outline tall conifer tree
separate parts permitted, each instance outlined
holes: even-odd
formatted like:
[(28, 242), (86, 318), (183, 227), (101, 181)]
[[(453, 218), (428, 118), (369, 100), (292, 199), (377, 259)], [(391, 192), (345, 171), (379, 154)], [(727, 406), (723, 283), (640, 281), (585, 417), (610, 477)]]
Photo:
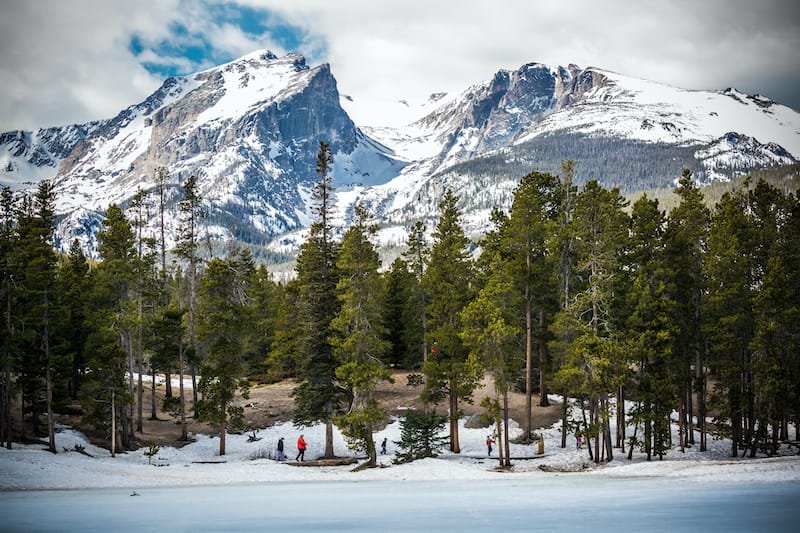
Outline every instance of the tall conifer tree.
[(531, 408), (533, 388), (534, 345), (538, 346), (538, 354), (540, 406), (549, 406), (547, 384), (547, 330), (545, 321), (551, 310), (557, 307), (557, 289), (549, 247), (549, 241), (556, 227), (559, 203), (558, 199), (559, 185), (558, 179), (547, 173), (532, 172), (523, 177), (514, 192), (514, 197), (507, 221), (503, 228), (502, 245), (517, 285), (523, 296), (523, 314), (525, 318), (526, 396), (526, 415), (523, 423), (526, 443), (530, 440), (532, 412)]
[[(134, 400), (128, 394), (125, 380), (128, 369), (129, 351), (135, 313), (132, 298), (132, 289), (134, 282), (135, 236), (130, 224), (121, 208), (112, 204), (106, 211), (102, 229), (98, 234), (98, 251), (102, 260), (91, 273), (87, 321), (90, 327), (86, 350), (89, 368), (81, 390), (81, 402), (88, 411), (87, 418), (97, 429), (106, 430), (115, 451), (118, 427), (117, 419), (125, 420), (125, 409)], [(128, 446), (132, 431), (127, 427), (122, 427), (122, 445)]]
[(702, 299), (706, 291), (704, 273), (704, 262), (707, 242), (710, 213), (704, 202), (702, 191), (694, 184), (690, 171), (685, 169), (674, 192), (680, 197), (680, 204), (670, 213), (664, 238), (669, 268), (668, 296), (673, 303), (673, 319), (677, 327), (673, 341), (671, 366), (679, 370), (674, 374), (679, 414), (679, 437), (681, 446), (694, 442), (692, 416), (687, 416), (693, 409), (693, 393), (696, 393), (701, 452), (706, 450), (706, 391), (705, 358), (706, 344), (702, 332)]
[(187, 263), (187, 273), (188, 285), (185, 298), (187, 311), (186, 315), (188, 335), (189, 353), (189, 360), (191, 368), (194, 404), (198, 401), (197, 390), (198, 392), (196, 370), (200, 362), (196, 357), (197, 353), (196, 344), (196, 329), (197, 283), (198, 271), (201, 261), (199, 254), (200, 230), (200, 224), (206, 214), (198, 187), (196, 177), (192, 174), (183, 185), (184, 197), (179, 203), (180, 215), (180, 226), (175, 253)]
[(18, 277), (19, 261), (16, 253), (19, 236), (16, 222), (17, 218), (17, 210), (15, 198), (9, 187), (3, 187), (1, 191), (0, 206), (0, 291), (2, 310), (2, 335), (0, 335), (0, 357), (2, 377), (0, 381), (0, 444), (10, 449), (12, 445), (12, 421), (11, 414), (13, 391), (14, 350), (13, 345), (16, 339), (18, 304), (18, 285), (14, 279)]
[[(670, 370), (671, 345), (676, 329), (666, 291), (667, 279), (663, 237), (665, 218), (656, 200), (649, 200), (645, 194), (633, 205), (631, 237), (628, 247), (627, 262), (631, 280), (625, 291), (629, 312), (624, 333), (628, 350), (628, 368), (632, 369), (633, 390), (631, 395), (637, 402), (630, 419), (638, 426), (643, 426), (643, 437), (634, 439), (633, 444), (638, 444), (650, 461), (654, 454), (661, 458), (671, 445), (670, 418), (677, 397), (673, 374)], [(624, 411), (618, 408), (617, 419), (624, 423), (626, 419)]]
[(383, 284), (379, 273), (380, 259), (370, 239), (377, 229), (369, 223), (367, 210), (360, 203), (355, 210), (355, 221), (345, 233), (338, 259), (339, 280), (337, 289), (340, 308), (332, 323), (334, 354), (338, 362), (336, 376), (341, 385), (348, 390), (351, 398), (347, 411), (335, 419), (353, 448), (368, 453), (368, 466), (376, 466), (377, 458), (373, 433), (377, 425), (386, 420), (386, 413), (375, 396), (376, 387), (381, 381), (390, 379), (390, 372), (382, 360), (390, 347), (382, 321)]
[(467, 352), (459, 335), (461, 328), (460, 312), (471, 300), (474, 293), (472, 282), (472, 263), (468, 248), (469, 243), (460, 224), (461, 213), (457, 206), (457, 196), (448, 189), (439, 205), (440, 219), (434, 231), (429, 263), (423, 277), (423, 284), (428, 298), (426, 307), (427, 323), (427, 343), (431, 348), (430, 356), (424, 366), (426, 398), (435, 402), (447, 399), (450, 420), (450, 450), (460, 454), (458, 430), (459, 400), (470, 397), (476, 385), (474, 375), (466, 366)]
[(334, 189), (330, 170), (333, 160), (329, 145), (320, 141), (316, 170), (319, 178), (312, 192), (313, 205), (312, 212), (316, 218), (309, 230), (308, 238), (301, 248), (296, 265), (299, 294), (299, 319), (305, 330), (299, 346), (302, 355), (298, 361), (297, 371), (299, 383), (294, 392), (295, 404), (294, 422), (298, 425), (310, 425), (316, 422), (323, 422), (326, 426), (326, 435), (324, 457), (333, 458), (333, 419), (343, 398), (343, 391), (337, 384), (335, 373), (337, 363), (330, 340), (332, 334), (331, 323), (339, 308), (336, 289), (339, 276), (337, 265), (339, 247), (334, 238), (331, 222), (333, 207), (332, 194)]
[(228, 260), (212, 259), (208, 264), (200, 285), (198, 307), (199, 312), (197, 336), (198, 348), (203, 353), (200, 386), (203, 397), (197, 404), (198, 419), (209, 423), (219, 429), (219, 456), (225, 455), (227, 426), (243, 430), (243, 408), (235, 404), (233, 400), (238, 392), (246, 400), (249, 396), (249, 383), (246, 378), (245, 349), (247, 332), (252, 321), (249, 311), (249, 294), (255, 268), (250, 254), (234, 252)]
[(615, 316), (615, 290), (620, 269), (621, 255), (627, 240), (628, 219), (623, 210), (625, 203), (617, 189), (607, 190), (595, 181), (589, 181), (576, 198), (575, 219), (576, 273), (586, 278), (585, 288), (571, 299), (568, 307), (560, 312), (560, 316), (554, 325), (554, 330), (561, 339), (570, 339), (564, 349), (564, 359), (559, 378), (560, 384), (570, 387), (574, 393), (588, 396), (590, 403), (590, 418), (585, 436), (594, 438), (594, 458), (596, 462), (612, 459), (612, 446), (609, 422), (610, 416), (608, 397), (622, 385), (624, 367), (618, 335), (619, 317)]
[(53, 236), (55, 228), (54, 195), (52, 183), (44, 179), (38, 186), (32, 202), (26, 203), (28, 207), (21, 212), (19, 222), (19, 264), (25, 266), (20, 271), (23, 290), (22, 308), (24, 313), (23, 320), (26, 343), (25, 356), (21, 361), (21, 379), (32, 413), (34, 429), (38, 430), (40, 410), (39, 399), (42, 392), (45, 399), (44, 406), (47, 426), (48, 448), (51, 452), (56, 453), (53, 408), (56, 373), (60, 366), (56, 361), (57, 335), (57, 322), (61, 314), (58, 310), (57, 285), (57, 267)]

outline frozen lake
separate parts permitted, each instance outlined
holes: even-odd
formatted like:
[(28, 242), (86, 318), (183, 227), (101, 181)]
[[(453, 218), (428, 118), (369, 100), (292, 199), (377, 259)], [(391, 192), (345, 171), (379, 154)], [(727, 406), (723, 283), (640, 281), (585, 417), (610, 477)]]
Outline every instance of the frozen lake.
[(795, 531), (800, 520), (800, 482), (732, 484), (672, 478), (604, 478), (570, 473), (539, 480), (517, 479), (499, 474), (496, 481), (319, 481), (157, 488), (128, 489), (96, 489), (0, 492), (0, 532), (66, 531), (216, 531), (436, 531), (645, 531), (759, 531)]

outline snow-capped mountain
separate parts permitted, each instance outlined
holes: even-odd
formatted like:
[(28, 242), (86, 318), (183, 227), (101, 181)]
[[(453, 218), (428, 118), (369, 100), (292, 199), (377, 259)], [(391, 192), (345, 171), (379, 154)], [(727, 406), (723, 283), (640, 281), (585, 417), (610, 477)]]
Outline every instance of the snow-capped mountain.
[(468, 234), (484, 232), (492, 208), (509, 206), (513, 189), (521, 175), (533, 169), (558, 173), (561, 160), (575, 159), (577, 182), (594, 179), (627, 192), (649, 187), (670, 186), (684, 168), (690, 168), (700, 182), (723, 179), (758, 168), (793, 163), (800, 157), (800, 117), (797, 112), (761, 96), (751, 96), (729, 89), (720, 92), (688, 91), (593, 68), (554, 67), (531, 62), (515, 71), (504, 70), (456, 95), (434, 93), (426, 102), (393, 104), (410, 117), (405, 126), (355, 125), (349, 116), (358, 116), (358, 100), (340, 94), (328, 64), (311, 67), (296, 53), (281, 57), (261, 50), (224, 65), (185, 77), (170, 78), (149, 98), (120, 112), (116, 117), (88, 124), (0, 134), (0, 181), (14, 185), (53, 177), (61, 220), (58, 231), (64, 245), (78, 236), (90, 252), (104, 211), (111, 202), (126, 207), (137, 189), (153, 190), (159, 167), (167, 171), (168, 233), (174, 235), (182, 183), (194, 174), (209, 212), (206, 234), (211, 241), (240, 240), (280, 255), (294, 253), (308, 224), (308, 191), (317, 179), (315, 167), (319, 141), (330, 142), (334, 157), (333, 174), (337, 189), (338, 215), (343, 225), (353, 205), (361, 200), (371, 208), (382, 227), (382, 244), (402, 246), (410, 223), (418, 219), (434, 221), (438, 202), (447, 187), (460, 195)]
[(581, 69), (575, 65), (553, 68), (533, 62), (515, 71), (499, 71), (492, 79), (472, 86), (459, 95), (436, 94), (431, 102), (409, 107), (410, 115), (435, 107), (403, 128), (360, 127), (409, 162), (398, 178), (384, 185), (361, 191), (355, 199), (368, 202), (384, 224), (382, 242), (391, 245), (403, 243), (410, 220), (423, 219), (434, 224), (438, 199), (448, 187), (460, 195), (467, 234), (476, 235), (486, 231), (493, 207), (509, 207), (518, 178), (533, 169), (559, 173), (562, 160), (576, 160), (576, 182), (595, 179), (626, 192), (673, 185), (684, 168), (689, 168), (699, 182), (723, 180), (761, 168), (794, 163), (800, 158), (800, 114), (763, 96), (750, 96), (731, 89), (718, 92), (684, 90), (595, 68)]
[[(307, 226), (306, 202), (308, 189), (316, 181), (315, 164), (320, 140), (330, 144), (335, 160), (334, 177), (339, 186), (387, 180), (406, 163), (394, 160), (387, 150), (361, 133), (340, 106), (336, 83), (327, 64), (308, 68), (303, 57), (293, 54), (280, 58), (264, 50), (192, 76), (170, 78), (144, 102), (125, 109), (112, 119), (66, 128), (4, 134), (5, 146), (2, 164), (6, 174), (31, 167), (54, 170), (58, 213), (63, 216), (58, 232), (65, 244), (78, 236), (91, 250), (94, 236), (106, 207), (113, 202), (125, 208), (138, 189), (153, 190), (159, 167), (167, 170), (168, 234), (175, 234), (180, 187), (188, 176), (196, 175), (199, 193), (208, 209), (207, 236), (212, 240), (240, 240), (262, 245), (281, 233)], [(63, 147), (47, 141), (62, 139)]]

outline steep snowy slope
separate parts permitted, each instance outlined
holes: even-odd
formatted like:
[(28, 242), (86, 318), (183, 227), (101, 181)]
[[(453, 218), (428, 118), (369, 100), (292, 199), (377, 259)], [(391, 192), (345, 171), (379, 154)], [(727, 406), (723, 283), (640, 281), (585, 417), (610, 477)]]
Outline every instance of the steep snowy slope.
[(719, 92), (688, 91), (595, 68), (555, 67), (530, 62), (516, 70), (503, 70), (457, 94), (434, 93), (425, 101), (387, 104), (394, 124), (354, 124), (350, 114), (367, 120), (375, 117), (354, 98), (341, 95), (328, 64), (307, 66), (303, 57), (292, 53), (280, 58), (267, 51), (258, 51), (226, 64), (190, 76), (170, 78), (149, 98), (120, 112), (115, 118), (85, 124), (0, 134), (0, 180), (17, 188), (44, 178), (55, 179), (60, 243), (65, 248), (73, 238), (79, 238), (91, 254), (104, 210), (113, 202), (126, 209), (137, 190), (155, 191), (158, 169), (166, 169), (166, 230), (170, 241), (177, 233), (179, 221), (177, 206), (186, 178), (194, 174), (208, 214), (203, 231), (211, 242), (240, 241), (274, 254), (270, 261), (296, 253), (309, 223), (309, 191), (318, 178), (315, 171), (319, 141), (330, 142), (334, 157), (333, 174), (337, 190), (336, 224), (345, 226), (356, 202), (365, 202), (381, 226), (381, 241), (387, 248), (403, 246), (408, 226), (420, 219), (431, 228), (438, 216), (437, 204), (448, 187), (458, 194), (467, 232), (475, 236), (486, 230), (491, 209), (509, 206), (513, 189), (522, 175), (534, 169), (558, 173), (561, 160), (574, 159), (577, 183), (593, 178), (628, 193), (643, 188), (670, 186), (685, 167), (700, 181), (723, 180), (752, 170), (795, 162), (800, 156), (800, 115), (794, 110), (758, 95), (750, 96), (731, 89)]
[(292, 54), (280, 58), (262, 51), (192, 76), (168, 79), (160, 90), (141, 104), (128, 108), (112, 120), (100, 122), (86, 133), (61, 161), (55, 179), (58, 213), (64, 217), (58, 231), (65, 243), (78, 236), (91, 246), (91, 231), (110, 202), (126, 206), (138, 189), (153, 190), (158, 168), (167, 169), (168, 235), (177, 233), (177, 204), (183, 183), (189, 175), (196, 175), (199, 193), (208, 209), (207, 233), (210, 240), (240, 240), (261, 245), (281, 233), (307, 225), (306, 190), (316, 181), (315, 164), (320, 140), (330, 143), (335, 159), (334, 178), (339, 186), (382, 183), (396, 176), (405, 163), (392, 157), (388, 150), (359, 131), (341, 107), (335, 81), (327, 64), (309, 68), (301, 56)]

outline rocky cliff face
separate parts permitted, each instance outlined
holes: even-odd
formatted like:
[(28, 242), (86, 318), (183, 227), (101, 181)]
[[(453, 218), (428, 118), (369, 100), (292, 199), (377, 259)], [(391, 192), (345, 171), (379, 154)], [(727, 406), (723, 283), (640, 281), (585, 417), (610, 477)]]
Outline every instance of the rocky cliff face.
[(551, 114), (581, 101), (585, 94), (606, 83), (606, 79), (601, 73), (590, 70), (583, 71), (574, 65), (555, 69), (538, 63), (529, 63), (515, 71), (501, 70), (489, 81), (472, 87), (454, 100), (420, 120), (417, 124), (424, 129), (437, 131), (442, 150), (438, 157), (438, 170), (463, 162), (495, 150), (514, 145), (534, 127)]
[(343, 225), (356, 202), (365, 201), (382, 227), (381, 244), (403, 245), (407, 225), (423, 219), (432, 227), (440, 197), (448, 187), (460, 195), (465, 227), (474, 235), (486, 230), (491, 209), (507, 207), (519, 177), (533, 169), (557, 173), (564, 158), (576, 160), (576, 183), (592, 178), (625, 191), (668, 186), (687, 167), (701, 180), (716, 180), (763, 167), (795, 162), (800, 154), (800, 114), (765, 97), (748, 95), (729, 89), (719, 92), (687, 91), (594, 68), (555, 67), (530, 62), (516, 70), (504, 70), (456, 95), (434, 94), (422, 107), (426, 116), (402, 128), (358, 128), (341, 106), (336, 80), (327, 64), (310, 67), (296, 53), (280, 57), (262, 50), (227, 64), (189, 76), (170, 78), (145, 101), (127, 108), (111, 119), (80, 125), (0, 134), (0, 180), (17, 183), (53, 177), (56, 187), (62, 247), (77, 237), (91, 254), (104, 211), (112, 202), (126, 208), (138, 189), (153, 190), (158, 169), (166, 168), (167, 236), (177, 235), (178, 205), (186, 178), (194, 174), (208, 214), (203, 231), (211, 242), (241, 241), (279, 255), (295, 253), (308, 223), (308, 192), (317, 179), (315, 170), (319, 141), (328, 141), (334, 154), (333, 176), (339, 191), (337, 213)]
[[(194, 175), (209, 212), (209, 236), (223, 240), (238, 239), (263, 243), (286, 231), (301, 227), (306, 223), (304, 193), (316, 180), (316, 156), (320, 141), (328, 141), (336, 158), (346, 159), (356, 153), (371, 160), (370, 173), (396, 172), (397, 163), (378, 145), (367, 141), (340, 106), (336, 82), (327, 63), (310, 69), (302, 56), (291, 54), (280, 58), (269, 52), (260, 52), (190, 77), (170, 78), (144, 102), (126, 109), (112, 119), (98, 123), (77, 140), (62, 159), (55, 179), (60, 211), (66, 222), (59, 229), (65, 241), (86, 236), (82, 229), (112, 202), (125, 206), (137, 189), (153, 189), (159, 167), (168, 171), (170, 225), (175, 229), (180, 188), (187, 176)], [(337, 177), (343, 183), (361, 182), (368, 169), (342, 164)]]

